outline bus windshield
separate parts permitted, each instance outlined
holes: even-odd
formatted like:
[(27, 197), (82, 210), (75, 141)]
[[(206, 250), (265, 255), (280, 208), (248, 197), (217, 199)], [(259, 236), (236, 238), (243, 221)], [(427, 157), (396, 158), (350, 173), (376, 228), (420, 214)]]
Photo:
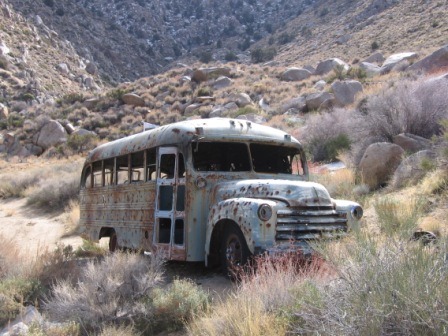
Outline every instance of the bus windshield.
[(292, 147), (279, 146), (254, 143), (250, 145), (250, 150), (252, 159), (253, 169), (255, 172), (264, 173), (287, 174), (297, 174), (302, 175), (303, 171), (301, 161), (300, 153), (299, 149)]
[[(244, 143), (207, 142), (192, 143), (193, 162), (194, 169), (198, 171), (213, 171), (230, 172), (234, 171), (239, 172), (248, 171), (252, 170), (259, 173), (288, 174), (301, 174), (302, 176), (303, 172), (300, 149), (294, 147), (290, 147), (252, 143), (249, 147)], [(249, 161), (252, 157), (252, 163)]]

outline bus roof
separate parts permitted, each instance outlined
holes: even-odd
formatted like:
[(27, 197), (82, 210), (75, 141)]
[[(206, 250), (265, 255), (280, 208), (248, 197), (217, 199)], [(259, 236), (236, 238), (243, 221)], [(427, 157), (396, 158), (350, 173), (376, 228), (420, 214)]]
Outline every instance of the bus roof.
[(179, 122), (163, 126), (100, 145), (89, 153), (85, 164), (92, 162), (127, 154), (149, 148), (160, 146), (165, 146), (181, 144), (184, 145), (194, 140), (199, 141), (251, 141), (290, 144), (294, 143), (297, 147), (301, 144), (294, 138), (282, 131), (271, 127), (260, 125), (247, 120), (220, 118), (211, 118), (209, 119), (198, 119)]

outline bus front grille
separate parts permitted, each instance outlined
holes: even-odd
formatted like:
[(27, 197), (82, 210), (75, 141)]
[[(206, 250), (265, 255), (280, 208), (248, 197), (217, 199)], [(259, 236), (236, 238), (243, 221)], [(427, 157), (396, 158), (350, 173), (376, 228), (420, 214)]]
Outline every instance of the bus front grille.
[(326, 238), (334, 238), (340, 236), (347, 231), (347, 222), (346, 213), (342, 213), (338, 212), (331, 207), (311, 207), (309, 208), (291, 208), (283, 210), (278, 210), (277, 215), (276, 241), (306, 240), (310, 240)]

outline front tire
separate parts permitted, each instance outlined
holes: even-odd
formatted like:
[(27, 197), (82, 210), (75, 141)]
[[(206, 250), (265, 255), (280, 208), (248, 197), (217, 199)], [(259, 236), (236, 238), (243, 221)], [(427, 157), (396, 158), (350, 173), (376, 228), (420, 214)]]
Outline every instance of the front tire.
[(220, 253), (221, 260), (221, 264), (224, 275), (233, 279), (237, 279), (241, 273), (244, 267), (247, 263), (251, 254), (249, 250), (245, 239), (240, 229), (234, 225), (230, 225), (225, 228)]

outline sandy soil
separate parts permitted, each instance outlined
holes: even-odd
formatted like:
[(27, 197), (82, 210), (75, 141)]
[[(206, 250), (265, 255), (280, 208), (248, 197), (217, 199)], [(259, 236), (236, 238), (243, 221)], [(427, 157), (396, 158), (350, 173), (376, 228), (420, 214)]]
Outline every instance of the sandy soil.
[(71, 245), (75, 248), (82, 244), (82, 239), (78, 236), (69, 234), (71, 229), (65, 223), (65, 214), (55, 215), (40, 212), (32, 209), (26, 206), (26, 199), (15, 199), (6, 201), (4, 200), (0, 201), (0, 234), (7, 239), (13, 239), (21, 248), (22, 253), (29, 255), (37, 255), (48, 249), (52, 251), (58, 244)]

